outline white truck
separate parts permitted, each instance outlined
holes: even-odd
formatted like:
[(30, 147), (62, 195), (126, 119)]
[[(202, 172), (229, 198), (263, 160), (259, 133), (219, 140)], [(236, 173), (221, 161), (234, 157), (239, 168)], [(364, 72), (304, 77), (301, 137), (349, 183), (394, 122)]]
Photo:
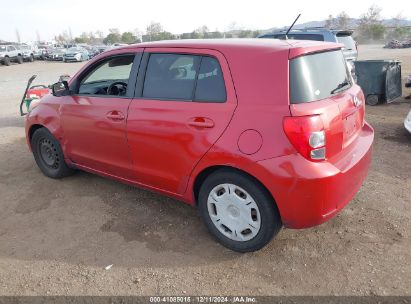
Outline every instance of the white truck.
[(20, 64), (23, 63), (23, 57), (21, 51), (15, 46), (10, 44), (8, 45), (0, 45), (0, 63), (7, 66), (12, 62), (16, 62)]

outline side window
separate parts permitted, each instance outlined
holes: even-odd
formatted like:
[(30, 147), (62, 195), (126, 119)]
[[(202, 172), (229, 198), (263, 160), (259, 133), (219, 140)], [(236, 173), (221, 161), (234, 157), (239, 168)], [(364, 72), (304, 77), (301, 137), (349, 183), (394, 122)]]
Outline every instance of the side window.
[(117, 96), (122, 96), (126, 95), (127, 87), (133, 62), (135, 55), (125, 55), (123, 56), (117, 56), (104, 61), (95, 67), (83, 77), (80, 83), (78, 93), (81, 94), (102, 95)]
[(203, 57), (200, 66), (194, 99), (196, 101), (209, 102), (226, 102), (226, 92), (224, 80), (219, 62), (218, 60), (212, 57)]
[(8, 47), (9, 51), (14, 51), (17, 49), (13, 46), (10, 46)]
[(143, 91), (143, 97), (148, 98), (163, 99), (192, 100), (198, 66), (201, 57), (196, 55), (176, 54), (161, 54), (158, 53), (150, 55), (145, 76)]

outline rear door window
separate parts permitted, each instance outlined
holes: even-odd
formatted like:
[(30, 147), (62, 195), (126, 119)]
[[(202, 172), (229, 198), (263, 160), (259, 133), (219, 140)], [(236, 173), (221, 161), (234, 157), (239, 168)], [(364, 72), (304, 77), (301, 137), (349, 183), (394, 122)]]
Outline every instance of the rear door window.
[(144, 82), (143, 93), (143, 97), (156, 99), (187, 100), (192, 100), (196, 78), (201, 56), (181, 54), (151, 54), (148, 63)]
[(298, 57), (290, 61), (290, 103), (302, 103), (314, 101), (326, 98), (345, 90), (352, 86), (350, 75), (347, 68), (346, 63), (341, 50), (335, 50)]
[(195, 101), (210, 102), (226, 102), (226, 92), (224, 80), (219, 62), (218, 60), (212, 57), (203, 57), (201, 61), (195, 93), (194, 98)]

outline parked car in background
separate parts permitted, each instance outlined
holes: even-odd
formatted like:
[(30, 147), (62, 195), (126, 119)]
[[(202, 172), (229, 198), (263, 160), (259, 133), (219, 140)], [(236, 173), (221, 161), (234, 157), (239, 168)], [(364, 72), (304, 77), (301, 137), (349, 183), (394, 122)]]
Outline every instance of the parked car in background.
[(93, 58), (99, 54), (100, 54), (100, 51), (95, 47), (88, 47), (87, 50), (89, 54), (89, 57), (90, 59)]
[(0, 45), (0, 63), (7, 66), (12, 62), (16, 62), (20, 64), (23, 63), (23, 58), (21, 50), (18, 49), (17, 46), (9, 44), (3, 44), (5, 45)]
[(73, 48), (69, 48), (63, 56), (63, 62), (71, 62), (75, 61), (76, 62), (80, 62), (85, 61), (89, 59), (89, 55), (88, 51), (84, 48), (80, 47), (71, 47)]
[(259, 39), (217, 39), (145, 43), (110, 50), (86, 65), (67, 82), (53, 84), (53, 95), (45, 96), (26, 117), (26, 138), (35, 160), (43, 173), (53, 179), (71, 175), (74, 169), (81, 169), (163, 193), (198, 207), (203, 221), (213, 236), (226, 247), (239, 252), (255, 251), (263, 247), (282, 227), (303, 228), (321, 224), (333, 217), (350, 201), (362, 185), (370, 166), (374, 131), (364, 119), (365, 103), (361, 88), (352, 82), (339, 44), (308, 41), (291, 43), (279, 40), (263, 41)]
[(54, 48), (48, 55), (48, 60), (57, 61), (63, 61), (64, 54), (68, 51), (67, 50), (63, 48)]
[[(287, 36), (288, 39), (301, 40), (312, 40), (317, 41), (336, 42), (344, 44), (343, 52), (344, 56), (353, 72), (355, 68), (353, 62), (358, 59), (358, 52), (357, 45), (352, 36), (353, 32), (352, 30), (342, 30), (330, 29), (319, 27), (320, 28), (310, 28), (291, 30)], [(269, 33), (262, 34), (257, 38), (266, 38), (285, 39), (286, 30), (282, 30), (278, 31), (274, 31)]]
[(38, 55), (39, 59), (43, 60), (47, 60), (49, 55), (49, 53), (54, 49), (51, 46), (47, 45), (39, 45), (38, 48)]
[(112, 49), (108, 46), (104, 45), (100, 45), (95, 47), (98, 49), (99, 53), (102, 53), (110, 49)]
[(18, 46), (19, 50), (20, 49), (23, 59), (23, 60), (31, 62), (33, 62), (36, 56), (35, 57), (36, 51), (36, 47), (28, 45), (23, 44)]

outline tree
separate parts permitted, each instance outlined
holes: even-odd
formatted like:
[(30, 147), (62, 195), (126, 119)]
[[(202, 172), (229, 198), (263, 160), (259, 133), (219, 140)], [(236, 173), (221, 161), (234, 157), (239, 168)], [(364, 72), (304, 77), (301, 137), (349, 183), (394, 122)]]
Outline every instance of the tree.
[(143, 41), (149, 41), (168, 40), (175, 39), (175, 37), (172, 33), (165, 31), (160, 23), (155, 22), (151, 22), (150, 25), (148, 25), (146, 29), (146, 33), (142, 38)]
[(324, 27), (330, 29), (334, 27), (334, 19), (332, 15), (331, 14), (327, 17), (329, 18), (325, 21), (325, 23)]
[(20, 43), (21, 41), (21, 39), (20, 34), (18, 29), (16, 27), (16, 34), (17, 42)]
[(238, 35), (239, 38), (252, 38), (253, 36), (253, 32), (250, 30), (241, 30)]
[(381, 40), (384, 36), (386, 30), (381, 20), (381, 8), (375, 5), (372, 5), (365, 14), (362, 15), (360, 19), (358, 28), (359, 36), (360, 40)]
[(344, 11), (342, 11), (337, 17), (337, 21), (336, 19), (338, 29), (347, 29), (349, 26), (349, 18), (348, 14)]
[(106, 44), (112, 44), (121, 42), (121, 36), (119, 30), (116, 28), (111, 28), (113, 29), (109, 29), (109, 34), (103, 39), (103, 43)]
[(149, 38), (151, 42), (155, 36), (156, 37), (159, 33), (163, 31), (163, 28), (161, 24), (157, 22), (153, 22), (153, 21), (147, 26), (146, 30), (146, 34)]
[(402, 39), (406, 37), (410, 34), (410, 28), (403, 26), (403, 20), (405, 19), (403, 15), (400, 13), (393, 17), (393, 24), (394, 28), (391, 33), (392, 38), (397, 39)]
[(136, 37), (132, 34), (134, 33), (128, 32), (124, 32), (121, 36), (121, 40), (122, 42), (130, 44), (135, 42), (136, 41)]

